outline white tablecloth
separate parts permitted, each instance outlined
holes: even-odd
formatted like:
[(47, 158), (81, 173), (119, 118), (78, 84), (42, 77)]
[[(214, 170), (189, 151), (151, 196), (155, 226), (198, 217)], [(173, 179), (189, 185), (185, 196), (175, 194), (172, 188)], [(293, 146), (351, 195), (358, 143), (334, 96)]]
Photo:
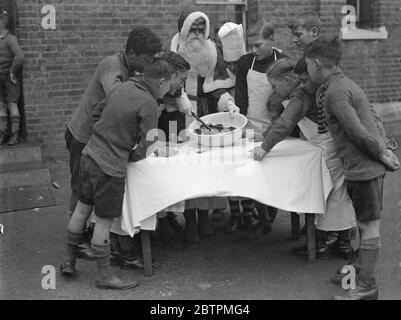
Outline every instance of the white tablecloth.
[(129, 163), (127, 171), (126, 190), (124, 200), (121, 227), (127, 233), (132, 236), (141, 229), (146, 230), (155, 230), (156, 222), (156, 213), (173, 204), (188, 199), (209, 196), (241, 196), (254, 199), (260, 202), (283, 210), (301, 213), (308, 213), (325, 214), (326, 200), (333, 186), (321, 149), (298, 139), (288, 139), (275, 146), (263, 161), (255, 161), (250, 156), (249, 150), (261, 143), (252, 143), (242, 139), (235, 147), (215, 148), (206, 149), (199, 153), (196, 144), (188, 143), (181, 147), (178, 155), (170, 158), (163, 158), (151, 156), (137, 163)]

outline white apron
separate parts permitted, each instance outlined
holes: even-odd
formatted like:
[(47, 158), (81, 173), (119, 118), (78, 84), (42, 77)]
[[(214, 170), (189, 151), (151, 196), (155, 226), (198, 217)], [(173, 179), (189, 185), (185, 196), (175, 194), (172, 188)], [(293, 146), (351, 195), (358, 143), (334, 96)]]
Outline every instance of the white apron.
[[(254, 129), (255, 137), (263, 137), (263, 133), (268, 127), (271, 123), (271, 118), (267, 109), (267, 104), (268, 100), (273, 92), (272, 86), (269, 82), (265, 73), (258, 72), (253, 70), (256, 57), (255, 59), (254, 57), (251, 68), (248, 72), (247, 76), (248, 96), (248, 108), (247, 115), (248, 121), (245, 129)], [(274, 51), (274, 60), (277, 60), (276, 54)]]
[[(325, 215), (315, 215), (316, 217), (315, 224), (317, 229), (325, 231), (338, 231), (350, 229), (356, 226), (355, 212), (352, 203), (352, 201), (347, 191), (344, 173), (344, 167), (341, 161), (337, 156), (332, 136), (330, 132), (323, 134), (318, 134), (318, 124), (314, 122), (306, 117), (297, 122), (300, 129), (307, 140), (312, 144), (322, 149), (324, 157), (332, 179), (334, 187), (327, 200), (326, 211)], [(285, 108), (288, 102), (283, 104)]]

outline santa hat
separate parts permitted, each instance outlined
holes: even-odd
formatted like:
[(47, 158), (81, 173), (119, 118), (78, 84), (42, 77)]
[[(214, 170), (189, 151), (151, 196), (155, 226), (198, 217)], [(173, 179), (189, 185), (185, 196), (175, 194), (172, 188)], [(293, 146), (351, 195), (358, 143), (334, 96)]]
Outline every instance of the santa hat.
[(243, 36), (243, 28), (241, 24), (240, 25), (230, 22), (223, 25), (218, 32), (218, 34), (221, 40), (223, 48), (223, 52), (224, 60), (228, 62), (238, 61), (240, 57), (246, 53), (246, 51)]

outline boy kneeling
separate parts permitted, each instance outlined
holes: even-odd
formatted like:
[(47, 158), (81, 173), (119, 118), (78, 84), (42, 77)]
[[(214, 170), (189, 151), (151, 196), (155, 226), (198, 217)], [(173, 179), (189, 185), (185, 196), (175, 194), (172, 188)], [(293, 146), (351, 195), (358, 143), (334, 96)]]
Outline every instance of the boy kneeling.
[[(83, 151), (80, 166), (80, 179), (78, 193), (78, 203), (67, 228), (67, 249), (65, 259), (60, 268), (63, 275), (70, 276), (74, 275), (77, 247), (84, 242), (84, 229), (93, 207), (96, 215), (96, 224), (91, 242), (91, 247), (97, 262), (97, 274), (96, 283), (98, 288), (116, 289), (120, 290), (134, 288), (140, 283), (137, 281), (125, 282), (113, 274), (110, 264), (110, 229), (114, 218), (121, 216), (125, 187), (126, 168), (129, 160), (136, 161), (143, 159), (146, 155), (146, 150), (154, 141), (146, 141), (146, 136), (149, 130), (157, 128), (158, 114), (158, 105), (156, 100), (162, 98), (170, 89), (170, 85), (175, 77), (175, 68), (163, 59), (155, 59), (145, 67), (143, 78), (131, 78), (126, 82), (114, 87), (107, 98), (96, 107), (93, 114), (95, 118), (102, 108), (100, 118), (93, 127), (92, 135)], [(132, 152), (138, 141), (140, 145)]]

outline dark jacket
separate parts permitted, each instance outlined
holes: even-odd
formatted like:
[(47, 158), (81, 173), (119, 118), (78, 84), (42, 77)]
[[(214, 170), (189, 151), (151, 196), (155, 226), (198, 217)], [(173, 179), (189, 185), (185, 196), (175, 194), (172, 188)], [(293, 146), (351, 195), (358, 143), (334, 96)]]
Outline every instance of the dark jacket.
[(354, 82), (343, 74), (342, 70), (337, 70), (329, 76), (319, 89), (316, 96), (319, 97), (320, 91), (327, 87), (324, 103), (324, 110), (328, 128), (331, 131), (338, 155), (344, 164), (346, 179), (352, 181), (364, 181), (373, 179), (382, 176), (387, 172), (384, 166), (380, 161), (380, 157), (384, 154), (386, 147), (385, 142), (379, 130), (374, 118), (368, 98), (361, 88)]

